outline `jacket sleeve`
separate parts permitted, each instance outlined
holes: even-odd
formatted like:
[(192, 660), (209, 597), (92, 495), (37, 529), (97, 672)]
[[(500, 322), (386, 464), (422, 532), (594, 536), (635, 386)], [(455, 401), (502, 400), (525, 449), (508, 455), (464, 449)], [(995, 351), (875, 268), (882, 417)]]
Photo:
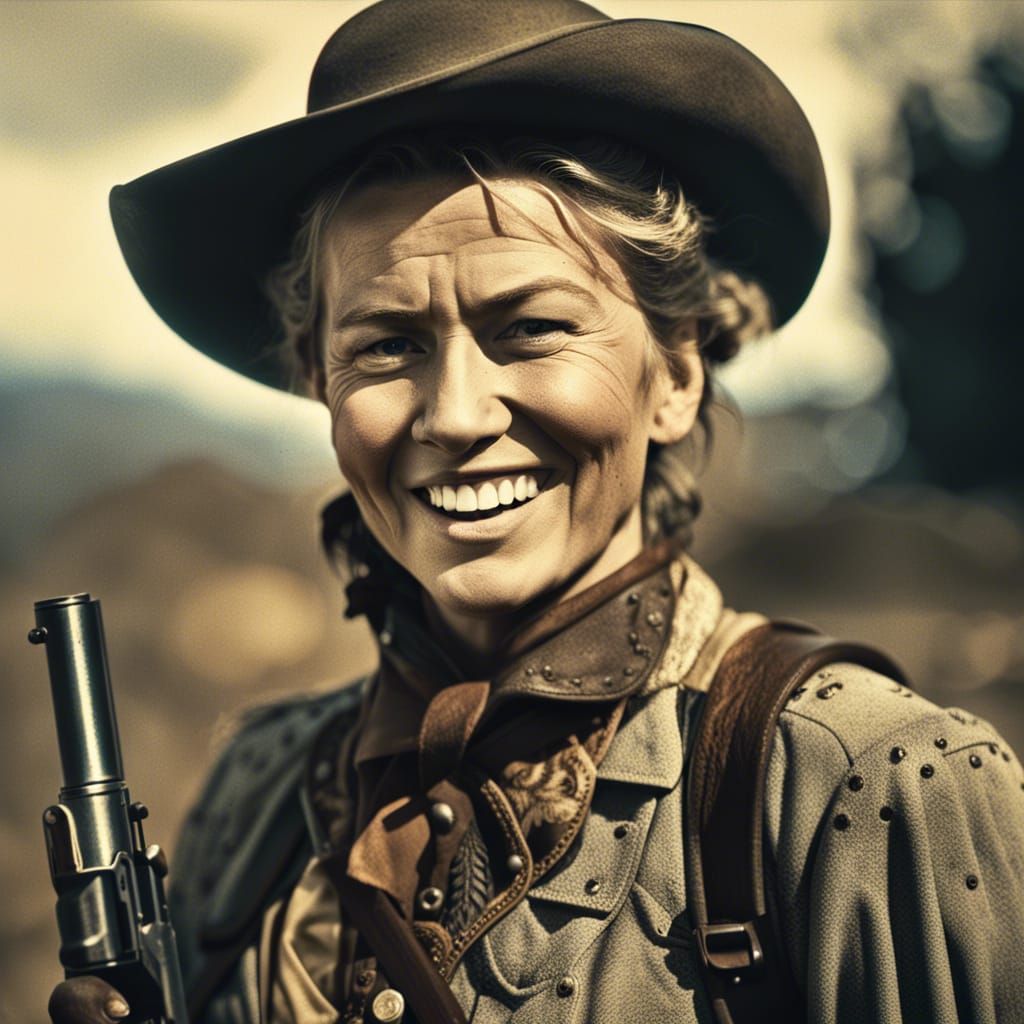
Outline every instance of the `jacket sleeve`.
[(811, 683), (782, 715), (773, 751), (766, 794), (766, 838), (774, 874), (771, 889), (794, 971), (807, 996), (808, 1020), (821, 1024), (1001, 1023), (1024, 1019), (1024, 776), (1016, 758), (991, 725), (957, 709), (943, 710), (867, 669), (837, 664)]

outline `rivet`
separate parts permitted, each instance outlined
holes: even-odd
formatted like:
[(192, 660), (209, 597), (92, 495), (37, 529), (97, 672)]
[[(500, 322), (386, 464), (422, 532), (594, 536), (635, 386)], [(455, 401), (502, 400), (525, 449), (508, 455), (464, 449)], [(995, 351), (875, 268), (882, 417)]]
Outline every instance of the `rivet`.
[(848, 829), (850, 825), (850, 818), (845, 814), (841, 813), (836, 815), (833, 822), (835, 829), (840, 831), (844, 831)]
[(634, 675), (635, 671), (632, 667), (628, 666), (623, 669), (623, 675), (627, 677)]
[(893, 809), (887, 806), (883, 806), (878, 813), (882, 821), (890, 821), (894, 816)]
[(979, 880), (975, 874), (968, 874), (965, 879), (965, 884), (968, 889), (973, 890), (977, 888), (979, 884)]
[(989, 751), (994, 755), (998, 753), (998, 746), (994, 743), (989, 743)]
[(624, 838), (628, 834), (629, 828), (628, 824), (621, 823), (614, 828), (613, 836), (618, 839)]
[(864, 780), (862, 776), (858, 774), (854, 774), (848, 781), (848, 787), (853, 791), (860, 791), (864, 785)]
[(417, 905), (422, 912), (431, 915), (436, 914), (442, 907), (444, 899), (444, 894), (439, 888), (431, 886), (421, 890), (417, 897)]
[(894, 764), (898, 764), (906, 757), (906, 753), (905, 749), (899, 746), (896, 746), (891, 749), (889, 757), (891, 762)]
[(428, 812), (431, 821), (436, 831), (441, 834), (447, 834), (451, 831), (455, 824), (455, 814), (453, 808), (447, 803), (438, 801), (431, 804)]
[(656, 628), (660, 627), (664, 621), (663, 617), (660, 612), (655, 611), (647, 614), (646, 619), (647, 622), (651, 627)]
[(554, 675), (554, 671), (550, 665), (546, 665), (542, 668), (541, 673), (545, 680), (549, 681), (553, 679)]
[(945, 749), (948, 745), (948, 741), (943, 737), (935, 738), (934, 745), (939, 749)]
[(639, 638), (637, 633), (635, 631), (631, 631), (628, 635), (627, 639), (630, 644), (636, 644)]
[(576, 989), (576, 981), (570, 976), (566, 976), (559, 980), (556, 986), (556, 992), (559, 997), (563, 998), (567, 998), (573, 995)]
[(1011, 759), (1009, 754), (1007, 751), (1003, 751), (1001, 756), (1005, 762), (1009, 762)]
[(390, 646), (393, 639), (392, 633), (386, 629), (381, 631), (379, 635), (380, 643), (384, 646)]
[(365, 988), (370, 986), (375, 977), (375, 972), (371, 970), (363, 970), (357, 975), (356, 982), (359, 987)]
[(651, 654), (651, 649), (648, 645), (639, 644), (633, 649), (638, 656), (646, 658)]
[(604, 686), (608, 687), (612, 686), (614, 681), (612, 676), (605, 676), (602, 681)]
[(518, 874), (524, 867), (524, 859), (518, 854), (513, 853), (506, 859), (506, 867), (514, 875)]
[(730, 981), (733, 986), (739, 986), (742, 982), (742, 978), (738, 974), (731, 977)]
[(597, 878), (592, 878), (587, 880), (584, 886), (585, 892), (589, 895), (595, 895), (600, 891), (601, 883)]
[(639, 594), (636, 592), (631, 592), (627, 597), (627, 601), (630, 605), (635, 604), (639, 601)]
[(402, 1018), (405, 1008), (404, 997), (396, 990), (388, 988), (378, 993), (372, 1003), (372, 1011), (375, 1018), (382, 1024), (397, 1024)]
[(575, 687), (579, 687), (582, 686), (582, 677), (572, 677), (570, 680), (570, 684)]
[(792, 693), (789, 699), (790, 701), (795, 702), (799, 700), (806, 691), (807, 688), (804, 686), (800, 686)]
[(921, 766), (920, 773), (923, 778), (931, 778), (934, 774), (934, 767), (930, 764), (925, 764)]
[(982, 764), (982, 760), (979, 755), (975, 754), (970, 754), (969, 761), (970, 765), (974, 768), (980, 768)]
[(525, 675), (529, 676), (533, 676), (536, 670), (532, 666), (525, 668)]
[(817, 690), (816, 695), (819, 699), (826, 700), (831, 699), (837, 691), (843, 688), (842, 682), (833, 682), (825, 685)]

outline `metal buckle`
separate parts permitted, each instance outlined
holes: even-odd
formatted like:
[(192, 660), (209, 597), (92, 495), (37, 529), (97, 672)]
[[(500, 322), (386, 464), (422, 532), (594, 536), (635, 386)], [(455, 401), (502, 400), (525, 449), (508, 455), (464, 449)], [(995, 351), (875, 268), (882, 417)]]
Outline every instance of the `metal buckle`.
[(728, 972), (735, 983), (744, 972), (757, 970), (763, 964), (763, 952), (753, 921), (735, 923), (704, 924), (697, 927), (695, 932), (701, 956), (705, 965), (717, 971)]

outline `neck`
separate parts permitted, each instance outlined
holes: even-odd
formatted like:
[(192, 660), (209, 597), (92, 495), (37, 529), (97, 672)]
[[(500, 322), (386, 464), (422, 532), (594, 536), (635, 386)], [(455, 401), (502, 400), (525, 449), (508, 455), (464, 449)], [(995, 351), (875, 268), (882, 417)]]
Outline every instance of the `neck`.
[(567, 581), (539, 596), (522, 607), (506, 614), (475, 615), (439, 605), (424, 592), (424, 601), (427, 617), (432, 629), (444, 642), (469, 678), (489, 679), (502, 662), (501, 653), (509, 637), (525, 622), (578, 594), (619, 570), (639, 554), (643, 546), (640, 511), (637, 505), (598, 555)]

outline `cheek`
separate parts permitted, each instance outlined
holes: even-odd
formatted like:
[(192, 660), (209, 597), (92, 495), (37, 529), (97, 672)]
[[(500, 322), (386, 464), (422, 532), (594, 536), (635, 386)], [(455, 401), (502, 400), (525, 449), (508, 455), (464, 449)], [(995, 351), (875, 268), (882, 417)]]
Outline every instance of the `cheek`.
[(405, 410), (409, 407), (407, 382), (395, 381), (353, 390), (331, 408), (333, 441), (340, 470), (357, 493), (364, 490), (377, 491), (385, 487), (392, 457), (408, 428)]

